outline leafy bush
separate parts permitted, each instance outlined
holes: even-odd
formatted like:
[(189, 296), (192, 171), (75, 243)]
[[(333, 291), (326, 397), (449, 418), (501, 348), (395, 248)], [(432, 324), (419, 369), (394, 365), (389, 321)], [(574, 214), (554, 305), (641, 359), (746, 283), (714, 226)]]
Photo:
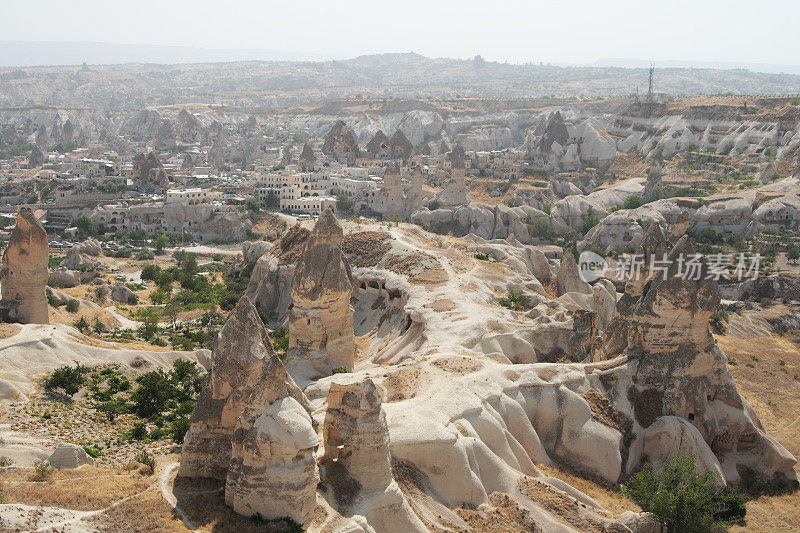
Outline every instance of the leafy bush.
[(144, 450), (143, 450), (137, 454), (134, 459), (137, 462), (145, 465), (150, 467), (151, 471), (155, 472), (155, 460), (153, 455)]
[(56, 308), (61, 307), (62, 303), (58, 298), (54, 296), (48, 287), (47, 294), (47, 298), (48, 304), (52, 307)]
[(582, 233), (585, 235), (601, 221), (594, 215), (590, 214), (583, 220), (582, 225)]
[(441, 205), (439, 201), (435, 199), (434, 199), (430, 201), (429, 201), (427, 206), (429, 210), (433, 211), (440, 208)]
[(523, 293), (512, 290), (509, 290), (507, 294), (506, 298), (500, 301), (500, 305), (507, 308), (519, 311), (524, 311), (529, 309), (527, 303), (527, 299)]
[(533, 221), (530, 228), (530, 233), (532, 236), (547, 240), (553, 240), (557, 238), (558, 234), (554, 226), (548, 219), (541, 218)]
[(79, 392), (86, 380), (84, 375), (88, 372), (88, 368), (77, 363), (74, 367), (66, 366), (57, 368), (43, 381), (43, 389), (49, 393), (57, 389), (61, 389), (67, 396), (72, 396)]
[(351, 198), (343, 194), (337, 195), (336, 204), (336, 211), (339, 213), (348, 213), (352, 211), (353, 207), (353, 202)]
[(90, 446), (84, 445), (83, 448), (86, 453), (91, 457), (96, 459), (97, 458), (103, 455), (103, 453), (100, 449), (95, 446)]
[(177, 443), (183, 443), (186, 434), (190, 426), (190, 418), (187, 416), (182, 416), (172, 421), (170, 431), (170, 435), (173, 441)]
[(482, 261), (488, 261), (491, 259), (490, 258), (487, 254), (481, 253), (475, 253), (474, 256), (474, 258)]
[(725, 334), (728, 328), (727, 323), (729, 319), (728, 313), (724, 306), (720, 306), (720, 307), (710, 318), (710, 323), (716, 332), (720, 334)]
[(621, 209), (635, 209), (642, 206), (643, 202), (642, 198), (636, 195), (632, 195), (627, 198), (622, 204)]
[(623, 487), (623, 492), (631, 497), (645, 511), (651, 513), (665, 525), (668, 533), (691, 532), (710, 532), (722, 526), (739, 522), (744, 518), (746, 511), (743, 497), (728, 487), (719, 487), (718, 474), (710, 471), (700, 474), (696, 474), (695, 457), (691, 455), (675, 455), (665, 461), (663, 471), (656, 471), (646, 463), (643, 470), (633, 475)]
[(79, 309), (80, 305), (77, 299), (71, 299), (69, 300), (68, 300), (65, 306), (66, 310), (71, 313), (76, 313)]
[(262, 206), (261, 202), (260, 202), (255, 198), (250, 197), (246, 201), (246, 206), (247, 210), (257, 213), (261, 210)]
[(142, 270), (140, 276), (142, 280), (155, 280), (157, 275), (161, 272), (161, 268), (157, 265), (153, 264), (147, 264), (142, 267)]
[(147, 418), (159, 414), (166, 409), (166, 405), (173, 393), (172, 386), (169, 380), (169, 376), (162, 370), (158, 370), (145, 373), (136, 379), (138, 386), (131, 395), (132, 409), (135, 414), (142, 418)]
[(333, 374), (347, 373), (347, 371), (346, 367), (342, 366), (334, 369), (333, 370)]
[(131, 440), (140, 441), (144, 440), (147, 436), (147, 432), (145, 424), (142, 422), (137, 422), (132, 428), (128, 434), (128, 435)]
[(155, 256), (153, 252), (146, 248), (142, 248), (141, 250), (137, 251), (135, 255), (136, 259), (141, 260), (150, 260), (154, 259), (154, 255)]
[(34, 462), (33, 466), (34, 470), (34, 473), (32, 477), (32, 481), (44, 481), (50, 479), (54, 473), (54, 469), (48, 460), (41, 460)]
[(288, 349), (288, 330), (285, 326), (281, 326), (269, 332), (269, 335), (272, 340), (273, 345), (274, 349), (278, 352), (286, 352)]

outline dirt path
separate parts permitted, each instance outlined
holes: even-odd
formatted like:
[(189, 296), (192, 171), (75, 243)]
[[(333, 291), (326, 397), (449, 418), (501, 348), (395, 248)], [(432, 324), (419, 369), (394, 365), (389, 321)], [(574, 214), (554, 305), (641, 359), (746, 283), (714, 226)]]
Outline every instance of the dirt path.
[(179, 464), (176, 460), (163, 466), (161, 474), (159, 476), (159, 485), (162, 496), (173, 509), (180, 517), (186, 527), (192, 531), (200, 531), (189, 519), (185, 513), (178, 505), (176, 496), (174, 494), (174, 478), (172, 475), (177, 469)]

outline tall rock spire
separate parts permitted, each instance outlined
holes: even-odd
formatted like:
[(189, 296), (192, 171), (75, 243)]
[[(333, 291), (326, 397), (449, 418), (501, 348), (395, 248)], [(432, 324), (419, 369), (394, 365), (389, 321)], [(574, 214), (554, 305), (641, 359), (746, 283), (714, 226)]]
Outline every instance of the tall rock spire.
[(318, 220), (306, 243), (296, 268), (291, 290), (293, 304), (289, 322), (289, 348), (291, 357), (322, 357), (323, 362), (328, 366), (327, 373), (344, 366), (350, 372), (353, 368), (355, 357), (355, 342), (353, 326), (353, 310), (349, 303), (354, 288), (349, 264), (341, 249), (343, 231), (331, 210), (327, 208)]
[(16, 218), (16, 226), (12, 232), (2, 258), (2, 272), (0, 276), (1, 289), (4, 311), (8, 318), (23, 323), (49, 324), (49, 317), (46, 293), (46, 286), (49, 276), (48, 266), (49, 248), (46, 232), (29, 207), (22, 207)]

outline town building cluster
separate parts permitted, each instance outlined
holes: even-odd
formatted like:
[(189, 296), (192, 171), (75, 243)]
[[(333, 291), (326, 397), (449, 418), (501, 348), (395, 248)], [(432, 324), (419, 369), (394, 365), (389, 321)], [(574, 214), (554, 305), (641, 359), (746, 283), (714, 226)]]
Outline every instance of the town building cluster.
[(122, 154), (114, 150), (115, 143), (88, 140), (85, 134), (66, 151), (61, 143), (54, 145), (44, 126), (28, 130), (31, 151), (0, 162), (0, 212), (9, 214), (24, 204), (44, 212), (40, 219), (51, 234), (74, 231), (75, 220), (85, 216), (106, 232), (135, 231), (193, 234), (200, 241), (234, 241), (243, 239), (250, 226), (246, 210), (264, 209), (314, 217), (329, 208), (345, 216), (352, 214), (385, 219), (408, 219), (413, 212), (427, 205), (459, 206), (469, 202), (466, 181), (467, 176), (490, 176), (513, 180), (522, 174), (524, 154), (513, 151), (467, 152), (458, 144), (451, 146), (445, 141), (424, 143), (415, 148), (400, 128), (390, 135), (379, 130), (362, 145), (351, 127), (342, 121), (335, 122), (324, 137), (289, 143), (276, 136), (262, 136), (268, 140), (254, 155), (240, 154), (223, 142), (179, 144), (185, 142), (177, 131), (165, 139), (160, 132), (152, 142), (130, 142)]

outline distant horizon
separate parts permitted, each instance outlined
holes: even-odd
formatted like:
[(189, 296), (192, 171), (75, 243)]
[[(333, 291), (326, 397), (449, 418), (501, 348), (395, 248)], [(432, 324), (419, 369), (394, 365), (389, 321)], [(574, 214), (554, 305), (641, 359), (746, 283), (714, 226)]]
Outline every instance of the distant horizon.
[[(413, 50), (427, 57), (467, 59), (479, 54), (488, 61), (566, 65), (594, 63), (605, 58), (636, 58), (640, 61), (757, 65), (796, 65), (800, 42), (795, 25), (800, 16), (800, 1), (774, 0), (757, 6), (746, 0), (674, 0), (668, 5), (627, 0), (441, 0), (437, 2), (402, 0), (389, 4), (365, 4), (356, 0), (310, 0), (294, 5), (268, 0), (231, 0), (224, 4), (209, 0), (138, 0), (134, 2), (108, 2), (104, 0), (41, 0), (35, 3), (14, 2), (4, 7), (3, 40), (30, 41), (31, 35), (46, 36), (49, 42), (87, 42), (224, 51), (268, 50), (273, 52), (288, 51), (292, 57), (342, 59), (383, 52), (396, 53)], [(769, 17), (769, 24), (752, 24), (755, 16)]]
[[(136, 44), (116, 42), (76, 40), (54, 41), (34, 41), (0, 40), (0, 68), (23, 68), (80, 66), (85, 63), (92, 66), (121, 65), (134, 63), (157, 64), (181, 64), (222, 63), (252, 61), (303, 62), (347, 61), (365, 57), (388, 55), (415, 54), (431, 59), (469, 60), (481, 54), (469, 57), (429, 56), (413, 50), (401, 52), (391, 51), (381, 51), (350, 56), (338, 56), (287, 50), (226, 48), (209, 48), (198, 46), (164, 45), (158, 44)], [(672, 59), (657, 59), (610, 57), (581, 62), (564, 62), (540, 60), (499, 61), (484, 57), (485, 61), (501, 64), (524, 65), (529, 64), (562, 67), (611, 68), (639, 69), (648, 68), (652, 64), (660, 68), (732, 70), (741, 69), (765, 73), (800, 75), (800, 64), (782, 64)]]

